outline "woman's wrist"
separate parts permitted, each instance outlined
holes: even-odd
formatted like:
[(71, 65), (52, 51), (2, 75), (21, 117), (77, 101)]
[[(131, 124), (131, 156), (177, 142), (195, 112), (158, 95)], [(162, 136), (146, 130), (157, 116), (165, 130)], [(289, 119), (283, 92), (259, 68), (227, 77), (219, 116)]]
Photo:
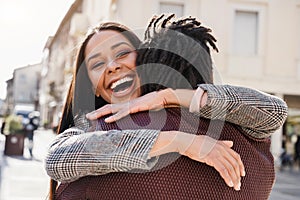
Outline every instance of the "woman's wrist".
[(200, 108), (204, 107), (206, 104), (208, 97), (207, 92), (200, 87), (198, 87), (197, 90), (185, 89), (178, 89), (174, 90), (170, 88), (165, 89), (158, 92), (158, 95), (162, 97), (162, 102), (163, 100), (164, 107), (181, 106), (183, 107), (190, 108), (190, 112), (199, 112)]
[(175, 141), (176, 148), (176, 152), (177, 152), (182, 155), (187, 156), (189, 156), (189, 149), (197, 136), (192, 134), (182, 132), (178, 131), (176, 131), (176, 137), (174, 141)]
[(204, 107), (206, 105), (208, 98), (208, 96), (207, 91), (204, 91), (201, 98), (200, 103), (200, 108)]
[(176, 152), (186, 156), (189, 154), (188, 151), (189, 148), (192, 144), (197, 136), (192, 134), (188, 134), (183, 132), (177, 131), (161, 131), (149, 154), (150, 157), (159, 156), (167, 153)]
[(176, 131), (161, 131), (151, 150), (149, 154), (150, 157), (159, 156), (168, 153), (173, 152), (177, 152), (177, 145), (178, 143), (176, 137), (177, 134)]
[(171, 89), (172, 88), (168, 88), (166, 89), (165, 89), (158, 91), (158, 95), (162, 97), (164, 106), (165, 107), (179, 106), (180, 104), (178, 100), (176, 93), (175, 95), (175, 90)]
[(204, 107), (206, 104), (208, 97), (207, 92), (200, 87), (198, 87), (196, 91), (195, 91), (190, 103), (189, 107), (189, 111), (193, 113), (196, 113), (200, 111), (200, 108)]
[(162, 96), (164, 99), (165, 107), (178, 106), (186, 107), (187, 108), (190, 106), (193, 95), (194, 97), (195, 90), (189, 89), (178, 89), (174, 90), (170, 88), (168, 88), (158, 92), (160, 96)]

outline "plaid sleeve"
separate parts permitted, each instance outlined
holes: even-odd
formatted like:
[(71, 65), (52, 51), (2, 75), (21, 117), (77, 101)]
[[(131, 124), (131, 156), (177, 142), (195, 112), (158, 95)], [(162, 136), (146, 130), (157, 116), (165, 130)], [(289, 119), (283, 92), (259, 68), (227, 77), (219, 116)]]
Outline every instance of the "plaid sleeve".
[[(86, 133), (84, 131), (77, 128), (71, 128), (57, 136), (50, 146), (45, 162), (45, 167), (48, 175), (55, 180), (62, 182), (68, 182), (73, 181), (81, 177), (91, 175), (101, 175), (112, 172), (123, 172), (135, 169), (149, 170), (156, 164), (157, 159), (153, 158), (149, 159), (149, 153), (159, 134), (159, 130), (124, 130), (98, 131)], [(143, 148), (139, 148), (142, 144)]]
[(238, 125), (250, 136), (257, 139), (263, 139), (269, 137), (271, 134), (282, 126), (286, 119), (288, 110), (287, 104), (281, 99), (275, 96), (253, 89), (242, 87), (226, 85), (221, 85), (201, 84), (200, 87), (208, 93), (208, 99), (207, 104), (202, 108), (200, 110), (198, 114), (206, 118), (213, 119), (223, 119), (227, 121)]

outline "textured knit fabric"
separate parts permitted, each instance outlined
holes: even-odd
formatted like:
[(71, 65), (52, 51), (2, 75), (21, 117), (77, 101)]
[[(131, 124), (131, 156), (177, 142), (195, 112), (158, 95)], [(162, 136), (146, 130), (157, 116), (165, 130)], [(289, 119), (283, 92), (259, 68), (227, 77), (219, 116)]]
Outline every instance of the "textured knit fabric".
[[(46, 171), (50, 177), (61, 182), (72, 181), (88, 175), (100, 175), (112, 172), (125, 172), (134, 169), (151, 169), (156, 162), (156, 159), (149, 159), (148, 155), (157, 137), (159, 132), (162, 128), (163, 122), (159, 122), (161, 126), (146, 126), (142, 124), (138, 128), (136, 123), (132, 121), (123, 126), (121, 121), (116, 122), (121, 130), (115, 130), (106, 132), (97, 131), (89, 133), (84, 133), (89, 127), (89, 123), (84, 116), (78, 116), (75, 120), (76, 128), (71, 128), (58, 135), (52, 143), (45, 161), (46, 165)], [(203, 84), (199, 86), (208, 92), (208, 99), (207, 104), (195, 115), (207, 118), (218, 119), (222, 119), (238, 125), (251, 137), (258, 139), (263, 139), (269, 137), (271, 133), (280, 127), (285, 121), (287, 114), (287, 107), (284, 101), (276, 97), (252, 89), (241, 87), (226, 85), (215, 85)], [(131, 129), (137, 128), (141, 130), (126, 130), (124, 127)], [(101, 130), (101, 128), (94, 126), (94, 130)], [(151, 120), (161, 119), (161, 115), (159, 119), (155, 117)], [(158, 130), (150, 130), (154, 128)], [(166, 114), (162, 111), (161, 114)]]
[[(155, 171), (144, 173), (112, 173), (100, 176), (89, 176), (70, 183), (64, 183), (60, 185), (56, 194), (56, 199), (66, 200), (87, 199), (101, 200), (108, 199), (128, 199), (132, 200), (149, 199), (220, 199), (241, 199), (245, 200), (262, 199), (268, 199), (271, 189), (273, 185), (275, 176), (273, 158), (270, 152), (270, 139), (255, 140), (250, 137), (242, 130), (234, 125), (217, 120), (210, 121), (206, 119), (197, 117), (190, 113), (185, 109), (171, 109), (167, 109), (166, 113), (161, 112), (138, 113), (120, 120), (119, 123), (106, 124), (102, 119), (98, 120), (98, 127), (103, 130), (131, 128), (134, 121), (136, 125), (136, 128), (141, 127), (153, 128), (162, 126), (162, 130), (179, 130), (192, 133), (206, 134), (222, 140), (230, 140), (234, 141), (233, 149), (239, 153), (245, 166), (246, 176), (241, 179), (242, 186), (240, 191), (236, 191), (228, 187), (215, 169), (205, 164), (200, 163), (183, 156), (179, 157), (176, 161), (165, 167)], [(174, 158), (171, 153), (160, 157), (158, 164), (163, 164)]]

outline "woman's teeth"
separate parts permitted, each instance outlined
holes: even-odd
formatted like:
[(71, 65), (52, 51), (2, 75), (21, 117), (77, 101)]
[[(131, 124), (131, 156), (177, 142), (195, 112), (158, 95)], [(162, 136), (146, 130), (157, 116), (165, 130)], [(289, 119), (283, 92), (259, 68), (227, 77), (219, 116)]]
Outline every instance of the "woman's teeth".
[(127, 82), (132, 82), (133, 80), (133, 78), (131, 77), (125, 77), (115, 82), (111, 85), (111, 89), (114, 90), (119, 86), (122, 84), (126, 83)]

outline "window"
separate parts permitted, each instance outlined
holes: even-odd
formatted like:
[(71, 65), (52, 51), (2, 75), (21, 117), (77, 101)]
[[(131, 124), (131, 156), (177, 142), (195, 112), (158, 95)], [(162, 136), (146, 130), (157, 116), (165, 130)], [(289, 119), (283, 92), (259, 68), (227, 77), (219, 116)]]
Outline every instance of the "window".
[(258, 12), (248, 11), (237, 11), (239, 10), (235, 11), (234, 21), (233, 44), (233, 53), (240, 55), (257, 55), (258, 53)]
[(161, 2), (160, 5), (160, 13), (174, 13), (176, 17), (182, 17), (184, 13), (183, 14), (183, 10), (184, 6), (182, 4), (174, 3)]

